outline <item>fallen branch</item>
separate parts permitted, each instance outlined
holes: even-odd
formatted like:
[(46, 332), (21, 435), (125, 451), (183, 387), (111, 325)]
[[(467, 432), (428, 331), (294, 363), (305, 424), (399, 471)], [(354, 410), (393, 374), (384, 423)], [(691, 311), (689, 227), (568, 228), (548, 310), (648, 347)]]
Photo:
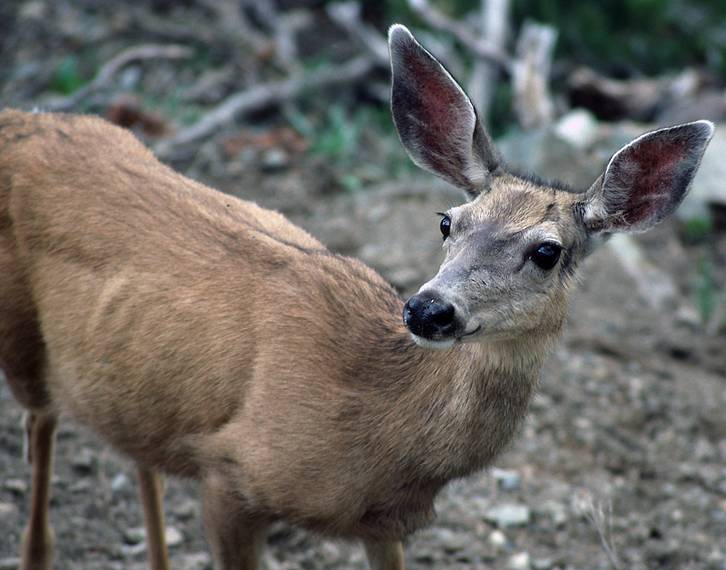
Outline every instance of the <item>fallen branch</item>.
[(151, 59), (181, 59), (191, 56), (192, 49), (178, 45), (168, 45), (146, 44), (131, 47), (118, 54), (102, 66), (93, 80), (67, 97), (50, 101), (47, 105), (49, 109), (58, 111), (71, 109), (90, 94), (107, 86), (118, 72), (124, 67), (132, 62)]
[(389, 67), (389, 53), (386, 39), (374, 28), (362, 20), (361, 15), (361, 6), (358, 2), (352, 1), (338, 3), (328, 4), (327, 9), (328, 16), (342, 28), (357, 40), (371, 55), (375, 59), (376, 63), (387, 68)]
[(409, 7), (431, 27), (450, 33), (463, 45), (472, 52), (474, 56), (481, 58), (496, 64), (505, 72), (510, 73), (512, 65), (512, 58), (496, 46), (486, 41), (479, 39), (475, 33), (467, 27), (449, 18), (430, 5), (427, 0), (408, 0)]
[(292, 100), (308, 90), (356, 82), (368, 74), (374, 67), (373, 61), (366, 57), (357, 57), (345, 63), (331, 67), (314, 71), (307, 74), (297, 73), (284, 80), (256, 85), (248, 90), (231, 96), (222, 102), (193, 125), (178, 132), (174, 137), (160, 142), (154, 149), (161, 158), (168, 158), (180, 147), (199, 140), (209, 135), (223, 126), (235, 120), (238, 116)]
[(554, 115), (554, 107), (549, 91), (549, 78), (553, 53), (558, 32), (551, 26), (526, 21), (517, 40), (516, 57), (512, 69), (513, 106), (520, 125), (525, 128), (533, 128), (543, 126), (551, 122)]

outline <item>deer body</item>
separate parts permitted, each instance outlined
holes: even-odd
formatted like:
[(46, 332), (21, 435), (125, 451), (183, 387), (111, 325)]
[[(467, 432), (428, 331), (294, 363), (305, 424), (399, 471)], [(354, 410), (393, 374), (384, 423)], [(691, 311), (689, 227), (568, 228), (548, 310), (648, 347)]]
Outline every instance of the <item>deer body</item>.
[[(510, 440), (527, 408), (542, 361), (562, 328), (573, 269), (591, 239), (576, 219), (603, 218), (598, 184), (589, 199), (506, 173), (489, 151), (475, 165), (460, 155), (444, 164), (441, 153), (457, 153), (436, 137), (434, 154), (422, 154), (418, 139), (434, 136), (415, 124), (439, 125), (440, 97), (458, 111), (443, 122), (453, 124), (468, 111), (459, 88), (402, 29), (391, 33), (394, 58), (394, 115), (403, 143), (418, 163), (461, 185), (475, 199), (447, 214), (447, 258), (438, 275), (405, 304), (382, 278), (358, 261), (330, 253), (318, 241), (276, 213), (206, 188), (161, 165), (131, 134), (91, 117), (0, 112), (0, 364), (18, 401), (29, 411), (28, 430), (34, 481), (31, 514), (23, 545), (23, 568), (48, 568), (52, 542), (46, 515), (55, 417), (65, 411), (138, 463), (153, 569), (167, 568), (157, 471), (197, 479), (201, 483), (207, 531), (218, 568), (255, 568), (265, 527), (273, 520), (284, 519), (325, 534), (363, 540), (373, 569), (402, 569), (401, 539), (430, 520), (434, 497), (445, 483), (486, 466)], [(429, 67), (434, 111), (409, 100), (413, 114), (401, 114), (396, 98), (412, 99), (396, 87), (396, 60), (412, 69)], [(564, 252), (555, 272), (539, 268), (541, 257), (554, 251), (553, 239)], [(489, 141), (480, 129), (472, 137), (486, 151)], [(474, 192), (468, 185), (474, 180), (488, 189)], [(461, 120), (473, 128), (470, 115)]]

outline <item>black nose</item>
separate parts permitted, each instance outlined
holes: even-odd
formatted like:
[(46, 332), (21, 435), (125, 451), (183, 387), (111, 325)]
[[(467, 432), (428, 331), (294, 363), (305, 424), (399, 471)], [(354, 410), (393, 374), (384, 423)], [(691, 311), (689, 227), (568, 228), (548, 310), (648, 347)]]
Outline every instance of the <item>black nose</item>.
[(452, 335), (456, 329), (455, 320), (455, 309), (452, 303), (442, 300), (436, 293), (423, 292), (413, 296), (406, 302), (403, 312), (404, 322), (411, 332), (419, 336), (429, 339), (441, 339)]

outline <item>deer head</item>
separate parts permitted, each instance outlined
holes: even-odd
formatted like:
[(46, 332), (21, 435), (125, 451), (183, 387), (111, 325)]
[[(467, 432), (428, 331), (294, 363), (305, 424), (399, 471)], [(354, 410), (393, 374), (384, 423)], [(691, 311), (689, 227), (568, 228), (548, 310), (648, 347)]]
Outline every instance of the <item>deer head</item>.
[(511, 339), (561, 326), (566, 310), (567, 293), (577, 264), (613, 232), (639, 232), (648, 230), (674, 211), (684, 198), (715, 127), (709, 121), (699, 121), (646, 133), (615, 153), (599, 178), (584, 193), (509, 172), (483, 127), (469, 98), (445, 68), (401, 25), (394, 25), (389, 32), (392, 72), (392, 114), (402, 144), (417, 165), (465, 191), (469, 202), (441, 214), (440, 228), (444, 241), (445, 258), (437, 274), (404, 304), (404, 321), (417, 344), (444, 349), (456, 343)]

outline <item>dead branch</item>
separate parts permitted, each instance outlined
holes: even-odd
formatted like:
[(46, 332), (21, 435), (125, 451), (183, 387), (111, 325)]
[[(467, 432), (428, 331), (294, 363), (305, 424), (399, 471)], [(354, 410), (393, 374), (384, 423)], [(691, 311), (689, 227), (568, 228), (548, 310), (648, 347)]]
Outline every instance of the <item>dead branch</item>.
[[(510, 0), (483, 0), (481, 8), (481, 24), (482, 36), (492, 46), (504, 54), (509, 29)], [(479, 57), (475, 64), (469, 84), (469, 93), (481, 116), (486, 118), (496, 87), (497, 79), (500, 71), (498, 66)]]
[(223, 126), (232, 122), (240, 115), (289, 101), (312, 89), (318, 89), (332, 86), (357, 82), (368, 74), (374, 67), (372, 60), (366, 57), (357, 57), (342, 64), (304, 74), (299, 72), (283, 80), (257, 85), (245, 91), (231, 96), (214, 108), (196, 123), (176, 134), (173, 138), (160, 142), (156, 147), (157, 154), (163, 158), (169, 158), (176, 149), (205, 137)]
[(516, 57), (512, 67), (513, 105), (520, 124), (525, 128), (532, 128), (545, 125), (552, 121), (554, 113), (554, 107), (549, 91), (549, 78), (553, 53), (558, 32), (551, 26), (526, 21), (521, 31), (516, 45)]
[(327, 12), (330, 18), (353, 37), (368, 51), (378, 64), (385, 67), (389, 66), (389, 56), (387, 43), (385, 38), (372, 26), (363, 21), (361, 17), (361, 6), (359, 2), (352, 1), (338, 3), (328, 4), (327, 8)]
[(118, 72), (124, 67), (132, 62), (151, 59), (179, 59), (188, 57), (192, 54), (192, 49), (179, 45), (168, 45), (146, 44), (131, 47), (118, 54), (102, 66), (93, 80), (67, 97), (51, 101), (46, 106), (51, 110), (63, 111), (71, 109), (90, 94), (107, 86)]
[(431, 6), (427, 0), (408, 0), (408, 6), (431, 27), (450, 33), (475, 56), (496, 64), (505, 72), (510, 73), (512, 62), (511, 57), (496, 46), (487, 41), (479, 39), (476, 34), (466, 26), (451, 19)]

